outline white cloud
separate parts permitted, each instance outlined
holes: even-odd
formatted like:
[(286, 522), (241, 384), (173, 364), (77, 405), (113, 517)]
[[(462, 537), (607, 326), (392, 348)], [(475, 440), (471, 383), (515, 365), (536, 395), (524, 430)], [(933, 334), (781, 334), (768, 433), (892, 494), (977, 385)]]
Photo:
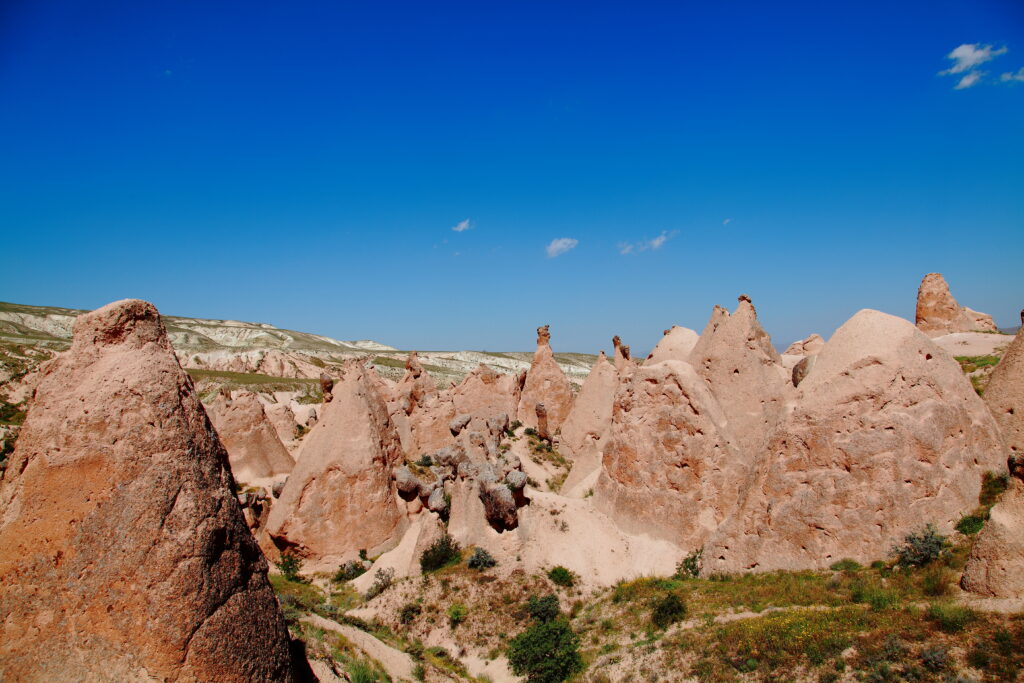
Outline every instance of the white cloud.
[(1003, 82), (1020, 81), (1024, 81), (1024, 67), (1021, 67), (1018, 71), (1014, 72), (1007, 72), (1002, 74), (1000, 80)]
[(618, 246), (619, 253), (624, 255), (651, 250), (656, 250), (661, 248), (666, 241), (678, 234), (678, 229), (671, 231), (664, 231), (655, 238), (634, 243), (620, 243)]
[(972, 71), (962, 77), (954, 88), (956, 90), (965, 89), (977, 84), (984, 72)]
[(728, 225), (732, 220), (731, 218), (724, 219), (722, 223), (724, 227), (724, 225)]
[(991, 45), (983, 45), (977, 44), (962, 44), (948, 54), (947, 58), (954, 61), (954, 65), (949, 69), (939, 73), (944, 74), (956, 74), (974, 70), (978, 66), (994, 58), (1007, 52), (1006, 46), (995, 50)]
[(546, 253), (549, 258), (554, 258), (571, 250), (579, 244), (578, 240), (573, 238), (564, 237), (555, 239), (546, 247)]
[(473, 226), (468, 218), (461, 221), (452, 228), (453, 231), (458, 232), (462, 232), (471, 228)]

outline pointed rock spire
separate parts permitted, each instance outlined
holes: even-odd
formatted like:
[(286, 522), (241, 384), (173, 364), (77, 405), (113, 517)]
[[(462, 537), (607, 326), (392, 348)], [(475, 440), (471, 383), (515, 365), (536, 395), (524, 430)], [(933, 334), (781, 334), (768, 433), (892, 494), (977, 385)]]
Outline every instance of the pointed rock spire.
[(570, 384), (555, 359), (549, 343), (550, 337), (549, 326), (537, 327), (537, 348), (524, 382), (518, 409), (518, 419), (528, 427), (537, 427), (536, 403), (543, 403), (547, 411), (549, 428), (554, 432), (559, 429), (571, 409), (573, 397)]

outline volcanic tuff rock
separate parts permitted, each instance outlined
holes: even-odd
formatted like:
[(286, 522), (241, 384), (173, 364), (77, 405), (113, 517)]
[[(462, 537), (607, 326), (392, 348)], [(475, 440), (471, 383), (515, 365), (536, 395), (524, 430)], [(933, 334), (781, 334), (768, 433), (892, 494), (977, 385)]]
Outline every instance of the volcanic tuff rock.
[(392, 400), (389, 406), (389, 411), (398, 429), (404, 451), (412, 457), (435, 450), (451, 442), (452, 438), (449, 425), (455, 416), (455, 407), (448, 392), (439, 392), (434, 381), (420, 363), (416, 352), (411, 352), (406, 362), (406, 374), (391, 392)]
[(320, 420), (305, 438), (300, 457), (269, 517), (266, 529), (279, 548), (293, 548), (302, 555), (324, 561), (344, 561), (361, 549), (376, 552), (397, 540), (407, 521), (392, 479), (392, 468), (404, 459), (399, 438), (367, 369), (358, 360), (346, 364), (343, 378), (334, 385), (334, 401), (324, 406)]
[(481, 419), (501, 414), (516, 416), (526, 375), (521, 373), (517, 375), (501, 374), (481, 363), (477, 368), (468, 374), (462, 382), (451, 390), (452, 399), (457, 414), (467, 414)]
[(571, 409), (573, 397), (570, 384), (555, 360), (549, 343), (550, 337), (548, 325), (537, 328), (537, 348), (530, 368), (527, 373), (518, 408), (518, 419), (528, 427), (537, 427), (536, 403), (544, 403), (547, 410), (549, 427), (553, 432), (559, 429)]
[(726, 415), (705, 382), (688, 363), (670, 360), (650, 366), (639, 366), (623, 384), (615, 396), (610, 428), (604, 450), (604, 466), (594, 494), (594, 505), (629, 533), (652, 533), (686, 548), (699, 548), (736, 504), (740, 484), (745, 478), (751, 457), (736, 450), (728, 434)]
[(1000, 501), (990, 510), (990, 517), (976, 540), (965, 568), (961, 583), (965, 590), (987, 596), (1003, 598), (1024, 598), (1024, 481), (1015, 475), (1010, 480), (1010, 485)]
[(562, 426), (561, 437), (561, 448), (571, 455), (581, 454), (587, 446), (599, 443), (610, 425), (615, 394), (619, 384), (618, 373), (602, 351), (575, 400), (568, 416)]
[(783, 355), (795, 355), (804, 356), (819, 353), (826, 343), (824, 339), (819, 335), (814, 333), (804, 339), (793, 342), (784, 352)]
[(32, 407), (0, 489), (0, 611), (6, 620), (0, 645), (0, 679), (15, 681), (91, 680), (291, 681), (288, 636), (283, 618), (267, 578), (267, 564), (243, 522), (226, 453), (173, 352), (156, 308), (143, 301), (126, 299), (77, 318), (71, 350), (44, 367)]
[(930, 521), (948, 533), (954, 523), (977, 504), (983, 471), (1002, 469), (1003, 445), (993, 419), (962, 373), (957, 363), (905, 320), (876, 311), (862, 310), (837, 330), (796, 392), (794, 404), (757, 463), (752, 479), (743, 485), (744, 497), (737, 512), (720, 528), (704, 555), (708, 571), (768, 570), (824, 567), (845, 556), (863, 563), (885, 557), (892, 545)]
[(916, 311), (916, 326), (928, 336), (933, 337), (951, 333), (973, 331), (998, 331), (991, 316), (960, 306), (951, 293), (947, 283), (940, 273), (929, 273), (923, 279), (918, 291)]
[(984, 399), (999, 426), (1004, 439), (1011, 452), (1024, 455), (1024, 326), (1018, 332), (992, 373), (984, 392)]
[(697, 343), (699, 336), (694, 330), (674, 325), (671, 329), (665, 330), (664, 335), (644, 362), (645, 366), (668, 360), (688, 361), (691, 353)]
[(222, 393), (208, 408), (208, 413), (228, 454), (233, 475), (240, 481), (250, 483), (256, 480), (289, 473), (294, 466), (294, 461), (278, 437), (264, 410), (263, 405), (255, 393), (244, 391), (226, 396)]

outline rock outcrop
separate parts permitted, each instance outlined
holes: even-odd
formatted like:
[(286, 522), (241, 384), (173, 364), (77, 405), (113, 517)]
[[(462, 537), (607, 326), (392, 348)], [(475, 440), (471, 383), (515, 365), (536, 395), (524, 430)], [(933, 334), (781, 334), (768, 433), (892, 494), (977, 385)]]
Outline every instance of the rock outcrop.
[(25, 425), (0, 488), (0, 612), (5, 620), (0, 645), (0, 679), (15, 681), (92, 680), (227, 681), (291, 681), (289, 643), (285, 623), (267, 577), (267, 563), (242, 519), (226, 452), (171, 347), (157, 309), (144, 301), (126, 299), (77, 318), (71, 349), (44, 368)]
[(826, 343), (824, 339), (816, 333), (813, 333), (804, 339), (793, 342), (784, 352), (783, 355), (789, 355), (806, 356), (819, 353)]
[(990, 516), (973, 546), (962, 576), (961, 585), (965, 590), (988, 597), (1007, 598), (1024, 598), (1024, 514), (1024, 457), (1016, 454), (1009, 459), (1010, 485), (1000, 501), (990, 510)]
[(575, 400), (568, 416), (562, 425), (561, 438), (561, 450), (572, 456), (582, 454), (587, 448), (600, 442), (609, 428), (611, 421), (615, 393), (618, 387), (618, 374), (614, 367), (607, 359), (602, 351), (599, 356)]
[(1002, 435), (1012, 454), (1024, 455), (1024, 327), (1022, 327), (1008, 347), (994, 370), (984, 391), (984, 399), (1001, 430)]
[(990, 316), (959, 305), (951, 293), (948, 285), (940, 273), (929, 273), (924, 277), (918, 290), (916, 312), (916, 327), (931, 337), (960, 332), (979, 331), (994, 332), (998, 330)]
[(226, 396), (222, 394), (208, 407), (208, 413), (228, 453), (232, 472), (237, 480), (248, 483), (289, 473), (294, 466), (294, 461), (278, 437), (277, 433), (267, 417), (263, 405), (254, 393), (245, 391)]
[(447, 392), (439, 392), (434, 381), (420, 363), (416, 351), (410, 353), (406, 363), (406, 372), (403, 378), (392, 391), (392, 404), (388, 407), (399, 434), (404, 452), (414, 458), (450, 443), (452, 439), (449, 426), (455, 415), (455, 407)]
[(622, 344), (620, 337), (616, 335), (612, 338), (613, 348), (613, 362), (616, 372), (623, 373), (629, 368), (633, 366), (634, 362), (631, 357), (630, 346)]
[(699, 336), (694, 330), (674, 325), (672, 328), (665, 330), (662, 338), (645, 361), (643, 365), (650, 365), (667, 360), (689, 361), (690, 354), (699, 340)]
[(544, 403), (547, 410), (549, 427), (553, 432), (559, 429), (571, 409), (573, 398), (571, 387), (563, 372), (556, 362), (550, 346), (550, 337), (548, 325), (537, 328), (537, 348), (530, 368), (527, 373), (518, 407), (518, 419), (527, 427), (537, 427), (536, 403)]
[(526, 375), (501, 374), (483, 364), (481, 364), (466, 376), (462, 382), (450, 391), (456, 414), (467, 415), (483, 419), (503, 414), (516, 417)]
[(983, 472), (1002, 468), (1003, 446), (994, 421), (963, 375), (957, 363), (907, 321), (876, 311), (862, 310), (842, 326), (817, 356), (817, 361), (797, 390), (793, 407), (758, 461), (752, 479), (744, 485), (744, 498), (735, 515), (720, 529), (703, 555), (708, 571), (726, 571), (822, 568), (846, 556), (863, 563), (885, 557), (893, 544), (930, 522), (948, 533), (956, 521), (976, 506)]
[(399, 437), (388, 415), (387, 408), (363, 364), (355, 361), (346, 364), (343, 378), (335, 384), (332, 402), (326, 405), (317, 424), (306, 437), (301, 455), (269, 517), (266, 528), (277, 548), (290, 548), (302, 555), (323, 563), (345, 561), (361, 549), (377, 552), (398, 541), (406, 522), (405, 513), (392, 480), (392, 469), (404, 459)]

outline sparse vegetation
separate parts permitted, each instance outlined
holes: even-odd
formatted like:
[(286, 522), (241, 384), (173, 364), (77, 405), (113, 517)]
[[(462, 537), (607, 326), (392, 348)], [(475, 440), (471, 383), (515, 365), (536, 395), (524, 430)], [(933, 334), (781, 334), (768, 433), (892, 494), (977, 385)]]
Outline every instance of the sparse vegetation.
[(299, 581), (301, 568), (303, 563), (301, 558), (295, 554), (287, 551), (282, 554), (281, 561), (277, 563), (278, 568), (286, 580), (290, 581)]
[(852, 572), (857, 571), (863, 568), (861, 564), (851, 559), (846, 558), (831, 564), (830, 569), (834, 571)]
[(449, 624), (452, 629), (457, 628), (465, 619), (468, 614), (468, 608), (463, 603), (457, 602), (448, 607), (447, 614), (449, 620)]
[(682, 560), (677, 565), (676, 572), (676, 576), (687, 578), (696, 578), (700, 576), (701, 570), (701, 561), (703, 554), (703, 546), (690, 553)]
[(895, 558), (897, 566), (914, 567), (920, 567), (943, 557), (949, 546), (947, 538), (943, 535), (938, 533), (937, 529), (930, 522), (921, 531), (909, 534), (905, 538), (902, 545), (894, 547), (891, 553)]
[(423, 552), (420, 559), (420, 565), (423, 573), (432, 572), (456, 564), (461, 560), (461, 552), (459, 544), (447, 533), (442, 536)]
[(338, 583), (352, 580), (359, 577), (368, 570), (362, 561), (352, 560), (339, 566), (333, 577), (333, 581)]
[(562, 566), (557, 566), (548, 571), (548, 578), (554, 583), (559, 586), (566, 587), (572, 587), (575, 583), (575, 577), (569, 570)]
[(374, 575), (374, 580), (367, 592), (365, 598), (368, 601), (376, 597), (391, 587), (394, 581), (395, 571), (392, 567), (386, 568), (378, 568)]
[(558, 597), (554, 594), (549, 594), (542, 596), (530, 596), (525, 606), (527, 612), (532, 619), (539, 622), (550, 621), (558, 617), (560, 613), (560, 607)]
[(470, 557), (467, 564), (470, 569), (482, 570), (496, 566), (497, 562), (487, 550), (477, 547)]
[(670, 592), (654, 600), (652, 606), (651, 621), (656, 628), (664, 629), (686, 617), (686, 605), (676, 594)]
[(533, 683), (557, 683), (567, 680), (585, 667), (579, 652), (579, 640), (565, 619), (557, 618), (549, 621), (536, 621), (525, 631), (513, 639), (508, 646), (508, 659), (514, 673)]

